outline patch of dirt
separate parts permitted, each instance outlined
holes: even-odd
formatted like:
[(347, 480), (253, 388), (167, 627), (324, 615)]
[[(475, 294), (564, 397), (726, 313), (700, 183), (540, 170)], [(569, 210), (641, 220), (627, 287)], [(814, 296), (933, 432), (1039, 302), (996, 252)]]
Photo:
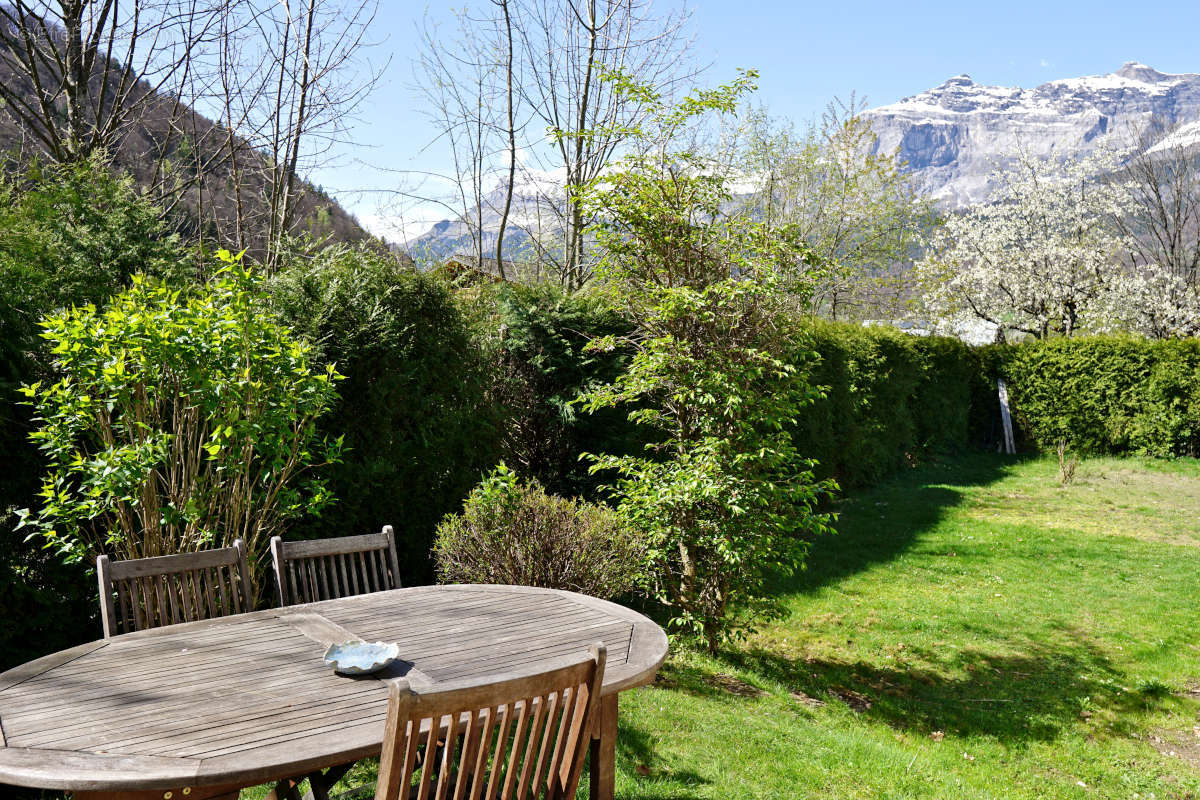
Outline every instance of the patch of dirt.
[(864, 712), (870, 708), (872, 704), (871, 700), (861, 693), (842, 687), (835, 687), (830, 690), (830, 694), (846, 703), (852, 710), (858, 713)]
[(1200, 700), (1200, 683), (1192, 682), (1187, 685), (1183, 691), (1175, 693), (1175, 696), (1182, 698)]
[(816, 698), (812, 697), (801, 691), (796, 690), (789, 693), (793, 699), (809, 708), (817, 708), (825, 706), (825, 702)]
[(666, 689), (675, 689), (679, 688), (679, 683), (675, 678), (670, 676), (665, 671), (660, 671), (655, 677), (653, 684), (654, 686)]
[(738, 697), (753, 698), (764, 696), (766, 692), (734, 676), (724, 673), (717, 673), (705, 679), (708, 684)]
[(1159, 752), (1170, 757), (1176, 757), (1187, 763), (1194, 768), (1200, 768), (1200, 727), (1194, 728), (1191, 736), (1181, 732), (1161, 729), (1152, 733), (1144, 739)]

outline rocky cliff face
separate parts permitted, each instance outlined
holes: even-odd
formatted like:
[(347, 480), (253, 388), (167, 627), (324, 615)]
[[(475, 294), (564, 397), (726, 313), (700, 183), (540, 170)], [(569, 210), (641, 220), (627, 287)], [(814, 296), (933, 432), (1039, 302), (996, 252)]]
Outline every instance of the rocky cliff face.
[[(1111, 74), (1058, 80), (1030, 89), (980, 85), (964, 75), (951, 78), (939, 86), (890, 105), (865, 112), (878, 136), (877, 150), (898, 151), (923, 188), (945, 208), (957, 208), (985, 200), (989, 194), (988, 175), (1019, 147), (1037, 156), (1085, 155), (1105, 142), (1119, 148), (1139, 132), (1152, 125), (1168, 130), (1150, 151), (1181, 145), (1200, 147), (1200, 74), (1166, 74), (1132, 61)], [(523, 177), (517, 184), (505, 247), (515, 255), (531, 245), (537, 231), (550, 236), (561, 228), (561, 177), (548, 173)], [(471, 227), (460, 222), (442, 221), (409, 245), (416, 257), (435, 258), (471, 251)], [(504, 193), (499, 186), (483, 203), (484, 252), (492, 252)]]
[(1120, 145), (1150, 123), (1179, 127), (1172, 135), (1172, 143), (1191, 138), (1200, 141), (1200, 74), (1166, 74), (1132, 61), (1111, 74), (1052, 81), (1030, 89), (978, 85), (964, 74), (950, 79), (939, 86), (893, 104), (865, 112), (879, 138), (876, 146), (883, 151), (897, 150), (924, 187), (943, 206), (953, 208), (984, 200), (990, 192), (987, 177), (1007, 154), (1019, 147), (1041, 157), (1068, 154), (1087, 154), (1107, 139), (1112, 145)]

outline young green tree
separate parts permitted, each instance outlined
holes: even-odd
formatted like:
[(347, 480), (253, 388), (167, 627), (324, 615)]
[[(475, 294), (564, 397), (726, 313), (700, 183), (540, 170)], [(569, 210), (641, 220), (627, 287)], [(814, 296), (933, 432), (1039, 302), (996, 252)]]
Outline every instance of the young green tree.
[[(650, 88), (624, 80), (620, 90), (638, 93), (653, 113), (635, 133), (646, 144), (582, 193), (599, 221), (594, 230), (601, 252), (599, 277), (611, 301), (634, 321), (635, 331), (623, 340), (634, 351), (627, 370), (614, 381), (582, 395), (587, 409), (622, 407), (653, 436), (646, 453), (637, 455), (592, 454), (592, 469), (615, 476), (611, 487), (620, 514), (648, 540), (648, 589), (673, 610), (672, 627), (699, 636), (711, 651), (773, 606), (764, 588), (768, 576), (802, 568), (810, 536), (830, 530), (831, 517), (816, 510), (817, 501), (835, 485), (814, 479), (811, 462), (800, 453), (788, 430), (798, 412), (820, 395), (805, 377), (812, 355), (801, 347), (785, 310), (787, 297), (806, 288), (786, 283), (809, 252), (787, 229), (770, 226), (744, 210), (731, 212), (729, 176), (700, 153), (673, 147), (690, 126), (711, 114), (733, 114), (739, 96), (752, 89), (753, 72), (728, 85), (692, 94), (676, 105), (667, 104)], [(595, 339), (593, 348), (615, 347), (617, 336)]]
[(140, 276), (102, 310), (91, 304), (51, 314), (42, 325), (51, 347), (54, 379), (24, 388), (35, 408), (38, 428), (32, 435), (49, 464), (36, 514), (25, 511), (24, 524), (65, 559), (76, 561), (104, 552), (128, 559), (224, 546), (241, 537), (253, 555), (260, 556), (282, 521), (320, 508), (330, 499), (321, 481), (310, 474), (314, 467), (339, 458), (340, 441), (320, 438), (315, 421), (335, 402), (337, 371), (312, 360), (310, 350), (263, 310), (267, 304), (257, 276), (236, 257), (222, 251), (225, 265), (207, 285), (175, 289)]
[(762, 110), (751, 111), (740, 126), (740, 165), (751, 184), (750, 201), (762, 220), (771, 226), (791, 226), (825, 267), (815, 285), (811, 304), (815, 312), (833, 319), (896, 318), (902, 315), (903, 292), (898, 292), (902, 274), (935, 217), (931, 201), (922, 195), (894, 153), (880, 152), (874, 132), (860, 105), (852, 98), (848, 104), (832, 102), (820, 122), (798, 132), (791, 123), (774, 120)]

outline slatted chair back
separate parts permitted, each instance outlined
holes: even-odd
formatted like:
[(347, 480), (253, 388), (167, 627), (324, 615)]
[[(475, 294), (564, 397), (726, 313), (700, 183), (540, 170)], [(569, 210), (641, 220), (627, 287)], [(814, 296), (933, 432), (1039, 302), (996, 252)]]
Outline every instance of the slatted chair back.
[(412, 691), (405, 680), (392, 684), (375, 800), (536, 800), (570, 800), (574, 798), (598, 707), (606, 656), (604, 645), (594, 645), (586, 659), (565, 659), (536, 675), (448, 686), (430, 692)]
[(106, 639), (121, 633), (253, 611), (246, 547), (240, 538), (229, 547), (189, 553), (112, 562), (105, 554), (98, 557), (96, 564), (100, 594), (103, 630)]
[(393, 529), (389, 524), (380, 533), (306, 541), (286, 542), (279, 537), (272, 537), (270, 545), (281, 606), (304, 603), (400, 588), (398, 562)]

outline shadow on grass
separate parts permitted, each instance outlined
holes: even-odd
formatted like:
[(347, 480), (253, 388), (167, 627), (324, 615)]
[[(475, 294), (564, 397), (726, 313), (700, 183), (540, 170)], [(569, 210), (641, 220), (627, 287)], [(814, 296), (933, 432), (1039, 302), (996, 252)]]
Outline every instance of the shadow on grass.
[(814, 540), (805, 569), (792, 578), (779, 581), (771, 590), (777, 593), (810, 592), (880, 563), (885, 563), (899, 556), (917, 540), (921, 533), (937, 525), (950, 510), (962, 502), (964, 488), (986, 485), (1004, 476), (1022, 457), (981, 453), (930, 463), (909, 471), (874, 489), (848, 492), (837, 504), (838, 519), (835, 534)]
[[(641, 728), (627, 718), (622, 718), (619, 727), (617, 746), (618, 762), (628, 762), (634, 774), (651, 780), (661, 778), (697, 787), (710, 783), (708, 779), (693, 771), (672, 768), (656, 751), (657, 735)], [(640, 786), (636, 796), (640, 800), (684, 800), (698, 795), (673, 789), (657, 794), (654, 786)]]
[[(1069, 643), (1055, 647), (1027, 641), (998, 654), (964, 647), (948, 659), (945, 653), (910, 651), (911, 666), (882, 667), (876, 664), (815, 659), (795, 660), (761, 649), (723, 653), (722, 659), (732, 667), (753, 673), (823, 703), (843, 703), (870, 719), (876, 719), (896, 729), (927, 735), (939, 732), (964, 736), (987, 736), (1010, 745), (1056, 739), (1069, 728), (1102, 713), (1115, 713), (1114, 730), (1128, 729), (1138, 715), (1180, 704), (1178, 697), (1132, 689), (1128, 677), (1115, 668), (1101, 652), (1083, 637), (1066, 632)], [(707, 675), (674, 678), (684, 691), (701, 685), (704, 695), (716, 691)]]

